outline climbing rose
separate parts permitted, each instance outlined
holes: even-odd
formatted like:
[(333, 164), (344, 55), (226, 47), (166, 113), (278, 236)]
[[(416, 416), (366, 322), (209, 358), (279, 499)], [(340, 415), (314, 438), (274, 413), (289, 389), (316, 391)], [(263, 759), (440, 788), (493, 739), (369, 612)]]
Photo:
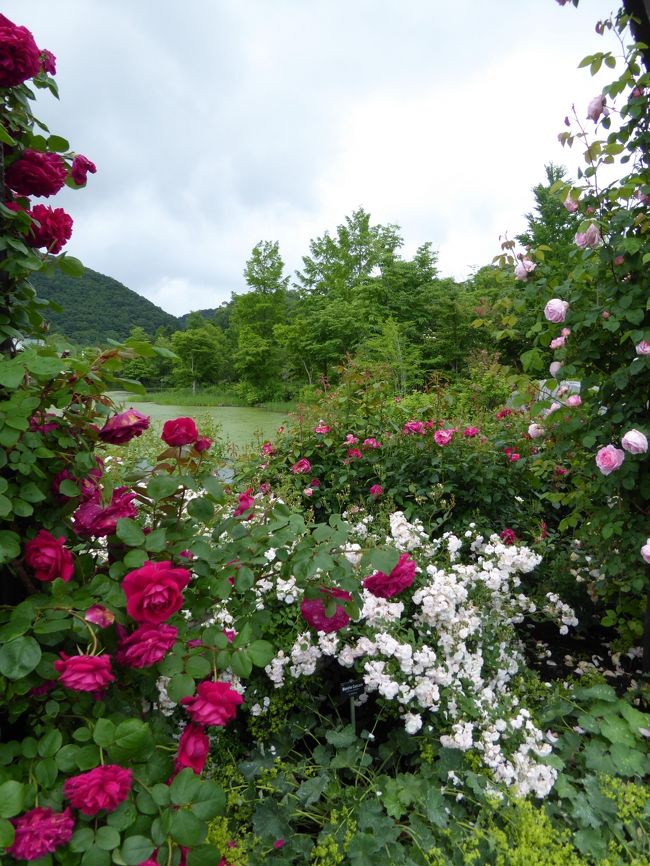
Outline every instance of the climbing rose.
[(563, 202), (565, 209), (570, 213), (575, 213), (578, 209), (579, 205), (578, 201), (568, 197)]
[(161, 438), (167, 445), (174, 447), (179, 447), (194, 443), (198, 437), (198, 431), (195, 423), (193, 419), (188, 417), (180, 417), (182, 418), (170, 419), (164, 423)]
[(313, 429), (314, 433), (325, 435), (331, 431), (331, 427), (321, 422)]
[(381, 496), (383, 493), (383, 489), (381, 485), (375, 484), (377, 485), (372, 485), (369, 490), (370, 495), (375, 496)]
[(121, 413), (115, 415), (108, 419), (99, 433), (99, 438), (106, 443), (118, 445), (124, 444), (141, 435), (150, 426), (150, 418), (132, 407)]
[(348, 459), (362, 459), (363, 455), (361, 451), (357, 448), (350, 448), (347, 452)]
[(528, 428), (528, 435), (533, 439), (538, 438), (544, 435), (545, 431), (544, 427), (536, 423), (531, 423)]
[(648, 538), (645, 545), (642, 546), (640, 552), (643, 559), (646, 563), (650, 564), (650, 538)]
[(376, 572), (363, 581), (363, 586), (375, 596), (386, 599), (394, 596), (413, 584), (416, 568), (416, 562), (407, 554), (403, 552), (400, 556), (397, 564), (388, 575), (380, 571)]
[(568, 397), (566, 401), (566, 406), (573, 408), (579, 407), (582, 403), (582, 399), (581, 399), (580, 395), (575, 395), (575, 394)]
[(73, 220), (63, 209), (37, 204), (27, 212), (34, 221), (25, 239), (28, 245), (35, 248), (45, 248), (49, 253), (58, 254), (70, 238), (72, 234)]
[(199, 452), (207, 451), (213, 444), (213, 440), (208, 437), (204, 436), (199, 436), (194, 444), (194, 448)]
[[(330, 633), (337, 631), (348, 625), (350, 618), (343, 606), (337, 604), (334, 612), (331, 616), (327, 615), (325, 602), (321, 598), (303, 599), (300, 609), (303, 617), (310, 626), (321, 632)], [(320, 593), (334, 599), (351, 600), (351, 594), (345, 591), (336, 589), (321, 588)]]
[(38, 74), (41, 67), (40, 52), (30, 31), (23, 26), (16, 25), (3, 15), (0, 14), (0, 87), (6, 88), (18, 85)]
[(608, 475), (619, 468), (623, 463), (625, 456), (625, 452), (611, 444), (599, 449), (595, 458), (597, 466), (603, 475)]
[(473, 438), (478, 435), (479, 429), (473, 426), (468, 426), (470, 427), (465, 428), (463, 432), (463, 436), (467, 438)]
[(262, 447), (262, 451), (265, 455), (270, 456), (275, 453), (275, 449), (271, 442), (265, 442)]
[(549, 369), (550, 375), (556, 378), (562, 367), (561, 362), (555, 361), (550, 364)]
[(190, 723), (184, 729), (180, 738), (175, 763), (176, 772), (188, 767), (197, 774), (201, 773), (205, 765), (210, 749), (210, 741), (203, 728), (199, 725)]
[(363, 446), (375, 449), (381, 448), (381, 444), (375, 437), (371, 437), (363, 440)]
[(79, 186), (84, 186), (87, 181), (87, 174), (89, 173), (93, 174), (96, 173), (96, 165), (86, 157), (80, 154), (79, 154), (74, 157), (70, 173), (73, 181)]
[(517, 539), (514, 530), (510, 528), (506, 528), (501, 532), (499, 536), (503, 542), (507, 545), (511, 545), (515, 543)]
[(139, 568), (128, 573), (122, 581), (122, 588), (127, 598), (127, 612), (136, 622), (155, 625), (165, 621), (182, 607), (184, 601), (182, 591), (187, 585), (192, 574), (186, 569), (173, 567), (171, 561), (153, 562), (147, 561)]
[(113, 764), (109, 764), (96, 767), (90, 771), (68, 778), (65, 782), (63, 787), (64, 795), (70, 802), (72, 806), (87, 815), (93, 816), (102, 810), (113, 812), (128, 796), (132, 786), (132, 770)]
[(565, 345), (566, 339), (564, 336), (560, 336), (553, 339), (549, 344), (551, 349), (557, 349), (561, 348)]
[(243, 695), (231, 688), (229, 683), (223, 682), (203, 681), (198, 686), (196, 695), (182, 698), (180, 703), (186, 706), (188, 712), (195, 723), (206, 725), (226, 726), (227, 722), (235, 717), (237, 710), (237, 706), (243, 702)]
[(42, 49), (39, 56), (42, 71), (51, 75), (56, 75), (56, 58), (54, 54), (47, 49)]
[(536, 267), (536, 263), (535, 263), (527, 257), (523, 256), (514, 268), (514, 275), (516, 279), (523, 281), (527, 280), (529, 273), (533, 271)]
[(97, 625), (101, 628), (106, 628), (113, 624), (115, 620), (115, 615), (109, 610), (101, 605), (93, 605), (85, 612), (84, 619), (87, 621)]
[(311, 472), (312, 466), (308, 459), (302, 458), (292, 466), (290, 471), (295, 474), (305, 474)]
[(137, 495), (125, 487), (117, 487), (113, 492), (111, 502), (107, 507), (102, 507), (100, 495), (98, 490), (73, 513), (72, 518), (74, 531), (79, 535), (100, 537), (114, 534), (118, 520), (124, 518), (136, 518), (137, 510), (133, 501)]
[(442, 447), (448, 445), (451, 441), (453, 437), (455, 431), (451, 429), (446, 429), (444, 430), (439, 430), (434, 433), (434, 439), (437, 444)]
[(424, 434), (425, 430), (423, 422), (411, 420), (405, 423), (403, 429), (403, 433), (408, 435), (413, 434)]
[(29, 567), (33, 569), (37, 579), (43, 582), (53, 582), (57, 577), (68, 583), (74, 572), (72, 553), (65, 546), (65, 536), (56, 538), (46, 530), (41, 529), (34, 538), (27, 542), (25, 546), (25, 561)]
[(26, 149), (18, 159), (7, 169), (5, 177), (7, 185), (17, 194), (23, 196), (31, 195), (48, 197), (57, 193), (64, 185), (67, 172), (65, 164), (60, 155), (53, 153), (47, 153)]
[(645, 356), (650, 355), (650, 342), (644, 340), (636, 345), (635, 349), (637, 355), (641, 356)]
[(630, 429), (623, 437), (621, 441), (623, 449), (633, 454), (639, 454), (646, 453), (648, 449), (648, 440), (644, 433), (635, 429)]
[(599, 94), (590, 101), (588, 105), (587, 118), (597, 123), (602, 113), (607, 114), (605, 97), (601, 94)]
[(591, 223), (585, 232), (577, 232), (574, 239), (576, 244), (579, 248), (595, 247), (601, 242), (602, 238), (596, 225)]
[(243, 493), (239, 495), (238, 499), (239, 503), (233, 514), (234, 517), (242, 516), (248, 512), (250, 512), (246, 517), (246, 521), (253, 518), (254, 514), (252, 510), (254, 507), (254, 498), (252, 495), (252, 488), (249, 488)]
[(172, 626), (161, 624), (155, 625), (142, 625), (129, 635), (118, 642), (115, 658), (116, 662), (124, 666), (137, 669), (150, 667), (164, 659), (176, 641), (178, 634), (178, 629)]
[(111, 659), (109, 655), (98, 656), (84, 655), (68, 656), (64, 653), (60, 653), (61, 659), (54, 662), (54, 668), (60, 673), (59, 680), (60, 684), (75, 691), (83, 691), (94, 692), (103, 690), (107, 685), (115, 680), (111, 667)]
[[(66, 808), (63, 812), (54, 812), (51, 808), (37, 807), (10, 821), (15, 827), (15, 838), (11, 846), (7, 849), (7, 853), (16, 859), (29, 861), (39, 859), (51, 853), (68, 842), (73, 834), (75, 823), (70, 809)], [(0, 52), (0, 69), (2, 69), (1, 62), (2, 55)], [(0, 40), (3, 34), (0, 27)]]
[(559, 323), (564, 322), (569, 308), (569, 302), (556, 298), (555, 298), (548, 301), (544, 308), (544, 315), (547, 320), (553, 323)]

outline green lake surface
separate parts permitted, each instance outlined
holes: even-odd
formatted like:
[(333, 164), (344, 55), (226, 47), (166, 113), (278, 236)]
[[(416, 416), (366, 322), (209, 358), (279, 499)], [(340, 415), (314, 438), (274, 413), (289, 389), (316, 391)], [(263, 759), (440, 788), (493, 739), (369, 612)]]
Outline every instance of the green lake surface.
[(119, 405), (126, 409), (132, 407), (151, 417), (153, 424), (161, 427), (166, 420), (179, 417), (193, 417), (200, 426), (200, 418), (208, 416), (221, 426), (222, 436), (229, 440), (239, 448), (243, 447), (258, 439), (269, 440), (275, 437), (277, 430), (287, 419), (285, 414), (258, 408), (245, 407), (173, 405), (164, 405), (138, 400), (137, 396), (123, 391), (109, 392), (109, 396)]

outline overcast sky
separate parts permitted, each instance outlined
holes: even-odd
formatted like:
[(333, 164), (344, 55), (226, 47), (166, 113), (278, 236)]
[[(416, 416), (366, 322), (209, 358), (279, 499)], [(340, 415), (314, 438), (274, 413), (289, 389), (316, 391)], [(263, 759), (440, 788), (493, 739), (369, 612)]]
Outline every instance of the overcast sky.
[(39, 96), (37, 115), (99, 166), (84, 192), (63, 191), (55, 201), (74, 216), (74, 233), (67, 249), (90, 267), (115, 278), (173, 314), (214, 307), (246, 288), (241, 272), (253, 246), (260, 240), (277, 240), (289, 271), (299, 268), (310, 239), (333, 230), (359, 205), (370, 211), (373, 221), (401, 226), (406, 257), (427, 240), (438, 250), (441, 275), (462, 279), (499, 252), (499, 234), (520, 232), (532, 203), (531, 188), (544, 177), (544, 163), (551, 161), (575, 168), (578, 156), (561, 149), (556, 137), (573, 102), (581, 117), (604, 81), (576, 68), (583, 55), (613, 46), (593, 32), (595, 22), (615, 9), (611, 1), (583, 0), (578, 9), (544, 0), (183, 0), (4, 0), (3, 13), (32, 31), (38, 45), (56, 54), (60, 104), (48, 94)]

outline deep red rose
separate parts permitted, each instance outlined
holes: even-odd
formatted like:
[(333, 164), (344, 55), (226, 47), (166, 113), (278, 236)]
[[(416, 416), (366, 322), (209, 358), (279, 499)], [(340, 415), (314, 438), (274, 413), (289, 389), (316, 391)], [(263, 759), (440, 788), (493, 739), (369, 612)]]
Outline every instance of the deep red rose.
[(199, 436), (195, 442), (194, 446), (197, 451), (202, 452), (207, 450), (213, 445), (213, 440), (208, 437), (204, 436)]
[(161, 438), (168, 446), (177, 447), (194, 443), (198, 437), (198, 432), (196, 424), (192, 418), (185, 417), (175, 419), (171, 419), (165, 422), (161, 436)]
[(511, 528), (505, 528), (499, 535), (502, 541), (507, 545), (511, 545), (516, 542), (517, 538), (515, 531)]
[(87, 173), (95, 174), (97, 170), (95, 164), (85, 156), (79, 154), (74, 157), (70, 173), (73, 181), (79, 186), (84, 186), (87, 182)]
[(47, 49), (42, 49), (39, 57), (42, 71), (51, 75), (56, 75), (56, 58), (54, 54)]
[(111, 667), (111, 659), (109, 655), (95, 656), (86, 655), (68, 656), (64, 653), (60, 653), (61, 659), (54, 662), (54, 667), (59, 673), (59, 684), (76, 691), (98, 692), (104, 689), (115, 680)]
[[(331, 616), (327, 616), (325, 602), (319, 598), (314, 599), (304, 599), (301, 603), (301, 614), (309, 625), (319, 631), (329, 633), (337, 631), (349, 624), (350, 617), (343, 606), (337, 605), (335, 611)], [(351, 593), (342, 590), (321, 588), (320, 592), (328, 597), (346, 600), (351, 600)]]
[(111, 535), (115, 533), (117, 521), (122, 518), (137, 518), (137, 510), (133, 501), (136, 495), (125, 486), (114, 489), (110, 505), (102, 507), (99, 491), (77, 508), (72, 517), (74, 531), (81, 536), (93, 536), (98, 537)]
[(19, 195), (24, 196), (34, 195), (48, 197), (57, 193), (64, 185), (67, 173), (65, 163), (60, 155), (26, 149), (22, 154), (7, 170), (5, 176), (7, 186)]
[(33, 569), (37, 579), (44, 582), (51, 582), (59, 577), (68, 583), (74, 572), (72, 553), (65, 546), (65, 536), (55, 538), (49, 531), (41, 529), (34, 538), (27, 542), (25, 546), (25, 561), (29, 567)]
[(378, 598), (390, 598), (407, 588), (413, 583), (417, 564), (405, 553), (400, 555), (398, 562), (389, 575), (379, 571), (363, 581), (363, 586)]
[(63, 812), (54, 812), (51, 808), (37, 807), (11, 821), (15, 829), (15, 839), (11, 846), (7, 849), (7, 853), (18, 860), (35, 860), (53, 852), (68, 842), (73, 834), (75, 823), (70, 809), (66, 808)]
[(243, 696), (230, 687), (229, 683), (223, 682), (204, 681), (198, 685), (196, 695), (182, 698), (180, 703), (186, 706), (188, 712), (195, 723), (206, 725), (226, 726), (227, 722), (235, 717), (238, 705), (243, 704)]
[(119, 445), (127, 443), (136, 437), (140, 436), (150, 426), (150, 417), (145, 415), (137, 410), (130, 408), (124, 412), (115, 415), (108, 419), (99, 433), (99, 438), (106, 443)]
[(40, 52), (30, 31), (23, 26), (16, 25), (0, 13), (0, 88), (12, 87), (20, 84), (38, 74), (41, 67)]
[(233, 513), (234, 518), (243, 515), (250, 511), (246, 518), (246, 521), (252, 519), (254, 515), (253, 511), (254, 507), (254, 498), (252, 495), (252, 488), (249, 488), (243, 493), (239, 495), (238, 500), (239, 504)]
[(161, 661), (167, 654), (176, 641), (179, 630), (171, 625), (142, 625), (125, 638), (119, 641), (115, 658), (116, 662), (124, 666), (138, 669), (149, 667)]
[(171, 561), (147, 562), (141, 567), (127, 574), (122, 581), (122, 587), (127, 599), (127, 612), (136, 622), (155, 625), (163, 622), (180, 609), (183, 604), (182, 590), (187, 586), (191, 576), (190, 572), (183, 568), (174, 568)]
[(46, 248), (49, 253), (58, 254), (71, 236), (73, 220), (63, 209), (37, 204), (28, 211), (31, 218), (35, 221), (26, 237), (28, 245), (35, 248)]
[(185, 728), (180, 738), (174, 767), (177, 772), (189, 766), (197, 775), (201, 773), (205, 765), (210, 749), (210, 741), (203, 728), (199, 725), (190, 723)]
[(101, 810), (114, 811), (128, 796), (132, 786), (132, 770), (113, 764), (97, 766), (92, 770), (69, 778), (65, 781), (63, 789), (64, 795), (70, 802), (72, 806), (87, 815), (94, 816)]
[(36, 416), (31, 416), (29, 426), (30, 432), (39, 432), (46, 434), (59, 428), (59, 422), (57, 416), (51, 413), (45, 413), (45, 415), (40, 417)]

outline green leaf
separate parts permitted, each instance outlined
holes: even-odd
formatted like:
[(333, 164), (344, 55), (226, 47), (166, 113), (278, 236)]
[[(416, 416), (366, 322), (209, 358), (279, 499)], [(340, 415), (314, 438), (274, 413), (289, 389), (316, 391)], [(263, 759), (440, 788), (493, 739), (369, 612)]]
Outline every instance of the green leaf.
[(139, 547), (144, 544), (145, 536), (142, 530), (137, 522), (129, 518), (122, 518), (117, 521), (116, 528), (116, 534), (119, 539), (127, 545), (131, 547)]
[(193, 799), (191, 807), (191, 812), (202, 820), (209, 821), (219, 815), (223, 815), (225, 811), (226, 799), (223, 789), (211, 781), (202, 781), (199, 790)]
[(4, 361), (0, 362), (0, 384), (12, 391), (18, 388), (25, 374), (25, 364), (17, 358), (9, 361)]
[(188, 855), (187, 862), (187, 866), (215, 866), (215, 846), (207, 844), (193, 847)]
[(138, 866), (149, 858), (155, 848), (152, 841), (146, 837), (139, 835), (134, 835), (124, 840), (120, 852), (126, 866)]
[(199, 790), (201, 785), (200, 779), (191, 768), (185, 768), (176, 775), (170, 787), (170, 794), (171, 802), (176, 805), (186, 805), (192, 802)]
[(346, 748), (354, 744), (358, 740), (353, 725), (347, 725), (340, 731), (328, 731), (326, 734), (326, 740), (337, 749)]
[(135, 548), (127, 552), (124, 558), (124, 564), (130, 569), (136, 569), (142, 567), (147, 560), (148, 559), (147, 554), (143, 549)]
[(274, 649), (272, 644), (265, 640), (256, 640), (249, 645), (247, 650), (253, 664), (257, 667), (264, 667), (269, 664), (274, 654)]
[(35, 669), (41, 660), (41, 647), (33, 637), (18, 637), (4, 645), (0, 650), (0, 673), (9, 679), (16, 680), (25, 676)]
[(377, 856), (382, 846), (381, 842), (377, 840), (375, 836), (367, 833), (357, 833), (351, 841), (347, 851), (351, 866), (377, 866), (378, 862), (381, 858)]
[(158, 806), (167, 806), (170, 802), (170, 788), (167, 784), (159, 783), (151, 787), (151, 797)]
[(369, 551), (368, 558), (375, 569), (388, 575), (398, 563), (400, 554), (399, 551), (392, 549), (385, 550), (377, 548)]
[(116, 726), (110, 719), (100, 718), (96, 724), (93, 733), (93, 739), (96, 744), (101, 747), (108, 747), (113, 743), (115, 734)]
[(202, 485), (209, 495), (215, 499), (218, 503), (222, 504), (226, 498), (223, 486), (213, 475), (203, 476), (201, 480)]
[(135, 760), (144, 761), (153, 752), (154, 746), (151, 731), (146, 723), (136, 719), (129, 719), (122, 722), (117, 726), (113, 744), (108, 747), (112, 757), (119, 763), (125, 760)]
[(95, 844), (104, 851), (112, 851), (120, 845), (121, 838), (118, 830), (109, 826), (102, 826), (95, 832)]
[(246, 678), (251, 675), (253, 663), (247, 649), (237, 649), (232, 655), (230, 664), (234, 673), (239, 677)]
[(166, 543), (166, 530), (163, 528), (159, 528), (145, 536), (144, 546), (147, 551), (157, 553), (161, 552), (165, 549)]
[(167, 692), (172, 701), (179, 702), (181, 698), (193, 695), (195, 690), (195, 683), (193, 678), (184, 674), (176, 674), (171, 678), (167, 688)]
[(50, 757), (55, 755), (60, 749), (63, 742), (63, 738), (61, 734), (58, 730), (49, 730), (40, 740), (38, 744), (38, 754), (43, 757)]
[(15, 816), (23, 810), (24, 804), (24, 785), (18, 781), (10, 780), (0, 785), (0, 818), (10, 818)]
[(147, 491), (152, 500), (155, 502), (168, 497), (175, 493), (179, 485), (176, 478), (165, 475), (157, 475), (150, 479), (147, 485)]
[(15, 831), (13, 825), (7, 820), (3, 818), (0, 818), (0, 848), (6, 848), (12, 845), (15, 837)]
[(69, 276), (75, 277), (79, 277), (83, 276), (85, 268), (82, 262), (78, 259), (64, 253), (63, 255), (59, 256), (57, 260), (60, 268), (63, 273)]
[(84, 827), (75, 831), (70, 841), (70, 850), (76, 853), (81, 853), (89, 849), (94, 844), (94, 830), (88, 827)]
[(178, 811), (173, 814), (171, 823), (170, 834), (174, 840), (180, 845), (190, 847), (198, 844), (204, 841), (207, 831), (207, 825), (189, 811)]
[(12, 147), (16, 146), (17, 142), (7, 131), (4, 126), (0, 125), (0, 142), (8, 145)]
[(185, 671), (187, 674), (195, 679), (200, 680), (207, 678), (210, 674), (211, 670), (211, 664), (209, 660), (203, 656), (193, 656), (188, 658), (185, 665)]
[(0, 530), (0, 563), (5, 563), (17, 558), (21, 553), (20, 537), (14, 532), (6, 530)]

